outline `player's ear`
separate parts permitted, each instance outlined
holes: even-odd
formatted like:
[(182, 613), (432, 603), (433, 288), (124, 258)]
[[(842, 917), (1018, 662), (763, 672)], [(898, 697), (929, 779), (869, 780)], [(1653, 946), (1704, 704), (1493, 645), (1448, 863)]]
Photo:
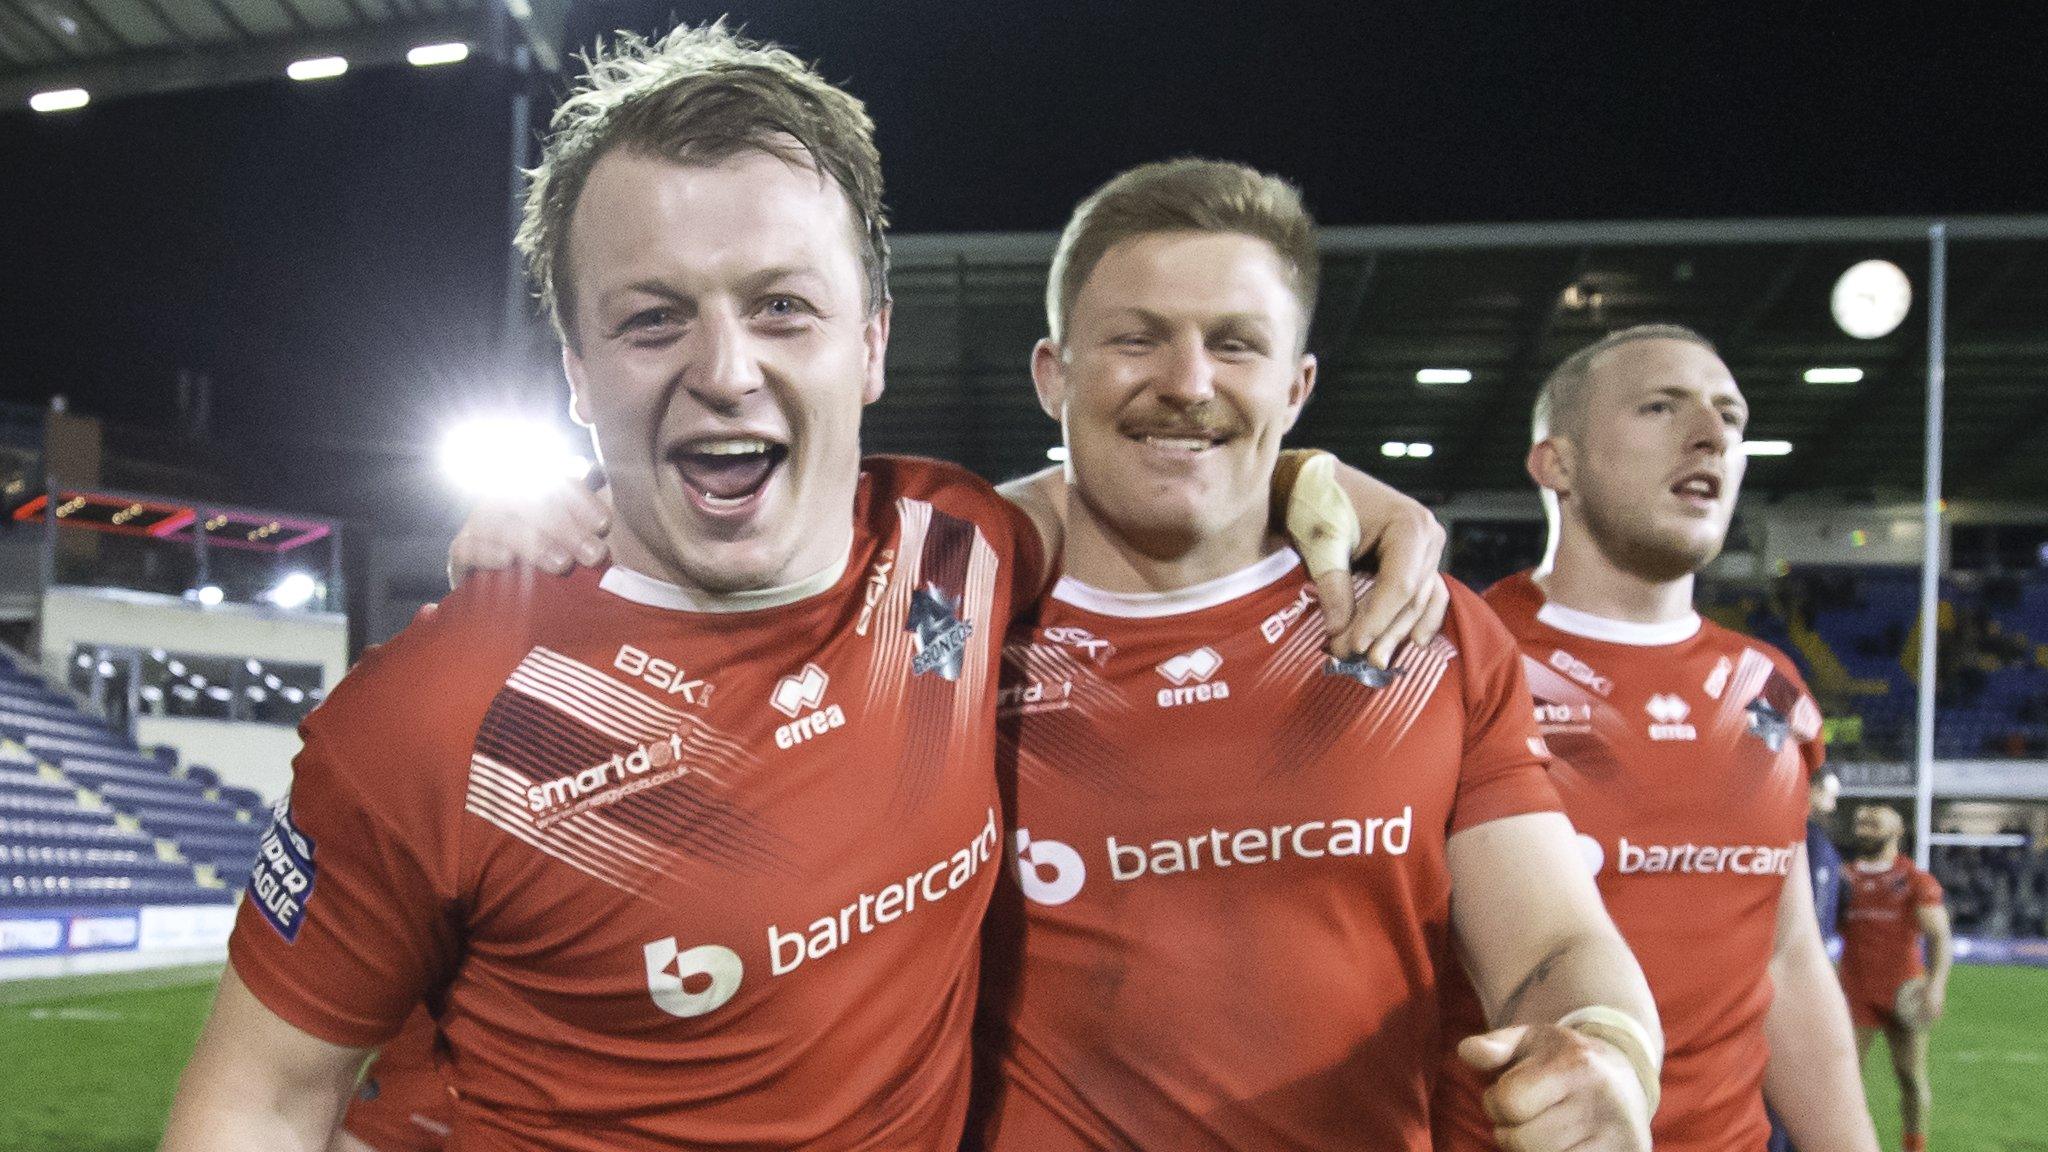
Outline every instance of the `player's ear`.
[(1063, 349), (1049, 337), (1037, 341), (1032, 353), (1031, 372), (1042, 411), (1056, 422), (1062, 422), (1066, 397), (1066, 367)]
[(1313, 353), (1302, 353), (1289, 383), (1288, 399), (1289, 413), (1285, 430), (1291, 430), (1295, 424), (1314, 390), (1318, 374), (1319, 362)]
[(872, 404), (882, 396), (885, 384), (884, 371), (894, 301), (885, 300), (865, 324), (863, 336), (866, 357), (863, 385), (863, 404)]
[(562, 348), (562, 362), (565, 376), (570, 386), (572, 419), (581, 427), (591, 427), (593, 422), (589, 414), (588, 387), (583, 363), (579, 355), (566, 342)]
[(1538, 486), (1561, 496), (1571, 491), (1573, 466), (1570, 456), (1561, 437), (1552, 436), (1536, 442), (1530, 449), (1525, 461), (1526, 472)]

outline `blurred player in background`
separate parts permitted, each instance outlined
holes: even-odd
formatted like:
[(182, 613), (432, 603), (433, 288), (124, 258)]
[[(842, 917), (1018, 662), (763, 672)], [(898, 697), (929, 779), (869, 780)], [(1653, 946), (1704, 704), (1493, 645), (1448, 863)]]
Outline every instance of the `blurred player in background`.
[[(1821, 764), (1820, 714), (1783, 653), (1702, 619), (1693, 605), (1695, 575), (1723, 546), (1745, 468), (1740, 442), (1749, 415), (1741, 392), (1711, 345), (1689, 329), (1655, 324), (1616, 332), (1567, 358), (1544, 383), (1536, 405), (1528, 470), (1543, 490), (1552, 530), (1544, 566), (1504, 580), (1486, 595), (1519, 642), (1542, 730), (1555, 755), (1551, 772), (1610, 913), (1644, 966), (1668, 1039), (1661, 1106), (1654, 1121), (1655, 1145), (1666, 1152), (1756, 1152), (1767, 1140), (1766, 1096), (1804, 1152), (1875, 1152), (1844, 1007), (1815, 922), (1805, 842), (1808, 785)], [(1495, 1147), (1497, 1120), (1481, 1103), (1489, 1066), (1466, 1047), (1444, 1070), (1436, 1119), (1439, 1152), (1478, 1152)], [(1483, 1027), (1476, 997), (1455, 987), (1446, 1004), (1453, 1035)]]
[[(1860, 805), (1854, 816), (1854, 858), (1845, 874), (1848, 887), (1840, 981), (1851, 1008), (1859, 1056), (1866, 1054), (1877, 1033), (1883, 1032), (1900, 1089), (1905, 1152), (1923, 1152), (1926, 1146), (1926, 1126), (1931, 1107), (1928, 1061), (1929, 1030), (1944, 1013), (1947, 981), (1952, 963), (1952, 935), (1939, 881), (1899, 852), (1905, 824), (1897, 810), (1881, 804)], [(1922, 936), (1928, 945), (1929, 962), (1922, 962)]]

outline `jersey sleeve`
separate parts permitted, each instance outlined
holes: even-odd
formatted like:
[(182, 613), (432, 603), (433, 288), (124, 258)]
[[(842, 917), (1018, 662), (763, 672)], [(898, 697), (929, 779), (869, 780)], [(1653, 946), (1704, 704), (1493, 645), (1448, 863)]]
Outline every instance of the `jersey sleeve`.
[(1943, 890), (1938, 879), (1930, 872), (1916, 869), (1913, 876), (1911, 888), (1912, 902), (1915, 907), (1936, 907), (1943, 903)]
[(1459, 649), (1466, 705), (1465, 745), (1448, 831), (1452, 835), (1476, 825), (1511, 816), (1562, 810), (1562, 803), (1548, 777), (1549, 753), (1534, 722), (1534, 710), (1522, 670), (1520, 651), (1503, 624), (1479, 598), (1455, 580), (1450, 580), (1451, 604), (1446, 625)]
[(1000, 494), (988, 481), (957, 465), (914, 457), (878, 455), (864, 458), (863, 468), (875, 482), (876, 498), (895, 499), (902, 496), (928, 501), (936, 508), (974, 524), (994, 552), (1004, 578), (998, 582), (1004, 593), (1000, 611), (1007, 624), (1013, 624), (1038, 601), (1051, 583), (1051, 567), (1039, 529), (1026, 511)]
[(457, 669), (437, 658), (433, 624), (424, 622), (366, 658), (303, 723), (292, 789), (274, 808), (229, 945), (230, 960), (243, 982), (272, 1012), (304, 1032), (345, 1047), (371, 1047), (391, 1037), (426, 993), (450, 974), (459, 951), (456, 874), (459, 862), (460, 781), (466, 779), (466, 740), (447, 731)]

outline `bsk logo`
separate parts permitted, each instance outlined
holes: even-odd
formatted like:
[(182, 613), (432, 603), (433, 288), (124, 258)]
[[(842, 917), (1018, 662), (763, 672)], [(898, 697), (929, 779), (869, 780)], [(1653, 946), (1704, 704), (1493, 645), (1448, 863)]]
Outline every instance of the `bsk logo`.
[(685, 702), (695, 705), (708, 705), (713, 688), (706, 680), (689, 678), (683, 670), (672, 662), (657, 658), (631, 645), (623, 645), (615, 657), (614, 666), (617, 670), (638, 678), (668, 695), (681, 695)]
[(1097, 637), (1085, 629), (1072, 626), (1057, 626), (1044, 629), (1041, 636), (1048, 642), (1078, 649), (1093, 662), (1099, 665), (1105, 662), (1116, 650), (1107, 640)]
[(885, 549), (873, 566), (864, 588), (862, 608), (854, 631), (857, 636), (866, 637), (876, 607), (887, 590), (893, 565), (894, 549)]
[(1564, 673), (1569, 678), (1603, 697), (1611, 695), (1613, 688), (1613, 682), (1568, 652), (1560, 649), (1553, 651), (1548, 662), (1552, 668)]
[(648, 989), (657, 1007), (667, 1014), (681, 1018), (700, 1016), (723, 1006), (737, 993), (743, 979), (744, 967), (741, 958), (731, 949), (718, 945), (702, 945), (680, 951), (676, 938), (669, 937), (643, 945)]
[(1012, 835), (1016, 874), (1023, 892), (1030, 900), (1043, 905), (1061, 905), (1073, 899), (1083, 887), (1086, 877), (1085, 863), (1081, 855), (1068, 844), (1051, 840), (1033, 841), (1028, 830), (1020, 828)]
[(771, 694), (771, 706), (794, 721), (777, 728), (775, 739), (778, 748), (785, 750), (846, 725), (845, 713), (836, 703), (819, 710), (829, 683), (829, 676), (814, 663), (807, 663), (799, 674), (782, 677)]
[(1675, 740), (1697, 740), (1697, 732), (1694, 726), (1685, 722), (1690, 710), (1688, 705), (1679, 695), (1660, 693), (1651, 696), (1644, 707), (1653, 722), (1649, 727), (1649, 735), (1652, 740), (1664, 741)]
[(1229, 698), (1229, 684), (1223, 681), (1210, 682), (1223, 663), (1223, 658), (1212, 648), (1206, 646), (1175, 656), (1157, 666), (1158, 673), (1177, 687), (1160, 689), (1157, 695), (1158, 706), (1162, 708)]
[(1724, 692), (1731, 677), (1734, 667), (1732, 660), (1726, 656), (1722, 656), (1718, 660), (1714, 668), (1704, 683), (1704, 690), (1711, 699), (1719, 700)]

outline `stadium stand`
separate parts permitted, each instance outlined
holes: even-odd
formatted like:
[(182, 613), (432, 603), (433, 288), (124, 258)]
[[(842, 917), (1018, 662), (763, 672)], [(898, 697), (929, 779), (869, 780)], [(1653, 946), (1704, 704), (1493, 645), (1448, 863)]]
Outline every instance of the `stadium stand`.
[(143, 750), (87, 712), (11, 654), (0, 654), (0, 908), (119, 905), (130, 906), (232, 903), (246, 881), (261, 832), (260, 797), (248, 789), (221, 786), (218, 775), (201, 765), (181, 767), (167, 749)]

